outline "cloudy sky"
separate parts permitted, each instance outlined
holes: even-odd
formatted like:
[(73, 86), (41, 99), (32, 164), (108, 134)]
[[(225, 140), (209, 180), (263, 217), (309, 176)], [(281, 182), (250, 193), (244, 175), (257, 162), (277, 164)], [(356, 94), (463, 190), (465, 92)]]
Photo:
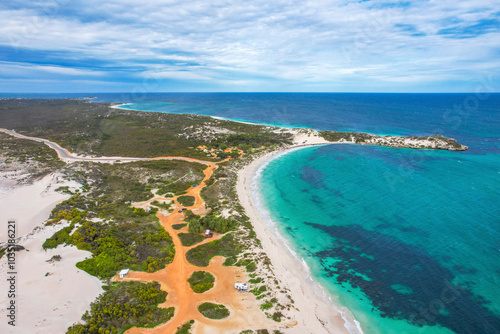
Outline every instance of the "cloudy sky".
[(48, 0), (10, 0), (0, 3), (0, 92), (119, 92), (133, 90), (161, 91), (292, 91), (345, 92), (472, 92), (486, 80), (498, 91), (500, 86), (500, 4), (498, 0), (359, 1), (297, 0), (183, 0)]

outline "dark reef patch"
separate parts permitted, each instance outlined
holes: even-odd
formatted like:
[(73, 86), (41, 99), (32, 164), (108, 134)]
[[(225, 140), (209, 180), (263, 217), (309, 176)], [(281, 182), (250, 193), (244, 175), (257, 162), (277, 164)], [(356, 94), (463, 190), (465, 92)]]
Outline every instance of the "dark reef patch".
[(325, 175), (317, 170), (310, 166), (305, 166), (301, 168), (301, 173), (300, 178), (304, 181), (308, 183), (313, 187), (317, 189), (322, 188), (326, 188), (325, 184), (323, 182)]
[(425, 237), (429, 237), (430, 233), (414, 226), (411, 226), (410, 223), (406, 223), (407, 225), (405, 226), (391, 223), (387, 222), (388, 221), (383, 218), (376, 218), (384, 223), (380, 224), (379, 224), (375, 227), (378, 229), (396, 229), (402, 232), (405, 232), (413, 234), (417, 234), (421, 235)]
[[(485, 306), (489, 303), (484, 297), (473, 294), (468, 285), (456, 286), (451, 283), (455, 277), (454, 273), (419, 247), (403, 243), (392, 237), (379, 232), (365, 230), (360, 225), (348, 226), (327, 226), (311, 223), (306, 224), (325, 232), (335, 239), (331, 246), (322, 251), (314, 253), (320, 260), (328, 276), (335, 277), (339, 284), (348, 283), (355, 288), (359, 288), (363, 291), (383, 317), (406, 320), (415, 326), (438, 325), (446, 327), (459, 334), (500, 333), (500, 317)], [(331, 267), (329, 257), (340, 260)], [(405, 287), (403, 291), (393, 287)]]

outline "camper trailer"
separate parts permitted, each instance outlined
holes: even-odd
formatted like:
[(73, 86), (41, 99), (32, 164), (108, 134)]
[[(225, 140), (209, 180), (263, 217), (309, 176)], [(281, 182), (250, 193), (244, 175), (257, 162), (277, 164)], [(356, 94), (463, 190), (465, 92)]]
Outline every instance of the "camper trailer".
[(119, 277), (122, 278), (123, 278), (128, 274), (129, 270), (130, 269), (124, 269), (119, 272)]
[(239, 291), (243, 292), (247, 292), (248, 290), (248, 285), (245, 283), (236, 283), (235, 285), (235, 289), (237, 289)]
[(210, 232), (212, 231), (208, 229), (207, 231), (206, 229), (205, 236), (207, 238), (211, 238), (213, 235), (214, 234)]

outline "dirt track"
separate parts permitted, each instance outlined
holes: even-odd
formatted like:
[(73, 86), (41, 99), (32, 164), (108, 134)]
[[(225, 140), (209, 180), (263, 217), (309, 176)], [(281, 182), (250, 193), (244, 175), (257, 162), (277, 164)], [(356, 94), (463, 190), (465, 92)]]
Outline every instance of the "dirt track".
[[(189, 247), (183, 247), (177, 234), (181, 232), (187, 232), (187, 227), (177, 231), (173, 229), (171, 225), (182, 223), (184, 214), (177, 211), (182, 207), (177, 201), (177, 197), (174, 197), (173, 212), (168, 215), (158, 214), (161, 224), (172, 237), (175, 247), (175, 256), (173, 262), (164, 269), (155, 273), (131, 272), (122, 280), (135, 281), (155, 281), (160, 283), (162, 289), (168, 293), (167, 300), (159, 307), (175, 307), (174, 317), (168, 322), (153, 329), (137, 328), (132, 328), (126, 332), (127, 334), (138, 333), (174, 333), (178, 327), (190, 320), (195, 320), (194, 333), (236, 333), (246, 329), (255, 329), (275, 327), (276, 323), (269, 320), (259, 308), (259, 302), (252, 293), (241, 293), (234, 289), (234, 282), (247, 282), (248, 278), (244, 268), (238, 267), (225, 267), (221, 264), (225, 261), (223, 257), (214, 257), (208, 267), (201, 268), (191, 265), (186, 259), (185, 255), (188, 250), (202, 243)], [(193, 271), (204, 270), (210, 272), (216, 279), (214, 288), (202, 294), (194, 293), (187, 282)], [(230, 310), (230, 316), (221, 320), (213, 320), (205, 318), (197, 309), (198, 305), (207, 301), (223, 304)], [(186, 208), (193, 211), (204, 210), (204, 202), (199, 193), (205, 185), (203, 181), (200, 185), (190, 188), (186, 195), (194, 196), (196, 200), (194, 205)], [(215, 163), (211, 163), (204, 171), (205, 176), (204, 181), (210, 178), (215, 167)], [(222, 236), (217, 234), (211, 239), (206, 239), (203, 243), (210, 242)], [(137, 203), (136, 206), (143, 206), (143, 203)]]
[(72, 153), (58, 144), (54, 142), (42, 138), (26, 136), (18, 133), (13, 130), (11, 130), (0, 128), (0, 131), (17, 138), (30, 140), (43, 143), (55, 151), (60, 159), (66, 162), (88, 161), (92, 162), (111, 163), (140, 161), (159, 160), (179, 160), (198, 163), (206, 165), (213, 165), (215, 162), (206, 161), (192, 158), (176, 156), (167, 156), (151, 158), (122, 157), (101, 157), (79, 156)]

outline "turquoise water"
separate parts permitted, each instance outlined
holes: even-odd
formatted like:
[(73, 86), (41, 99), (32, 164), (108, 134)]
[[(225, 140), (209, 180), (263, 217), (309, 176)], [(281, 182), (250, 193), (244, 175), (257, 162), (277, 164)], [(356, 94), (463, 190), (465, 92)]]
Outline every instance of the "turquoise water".
[(500, 329), (500, 248), (499, 211), (500, 195), (498, 188), (500, 160), (498, 154), (476, 156), (444, 151), (416, 150), (342, 144), (336, 144), (293, 151), (269, 163), (258, 180), (263, 202), (281, 232), (309, 265), (313, 274), (339, 301), (351, 311), (367, 333), (497, 333)]

